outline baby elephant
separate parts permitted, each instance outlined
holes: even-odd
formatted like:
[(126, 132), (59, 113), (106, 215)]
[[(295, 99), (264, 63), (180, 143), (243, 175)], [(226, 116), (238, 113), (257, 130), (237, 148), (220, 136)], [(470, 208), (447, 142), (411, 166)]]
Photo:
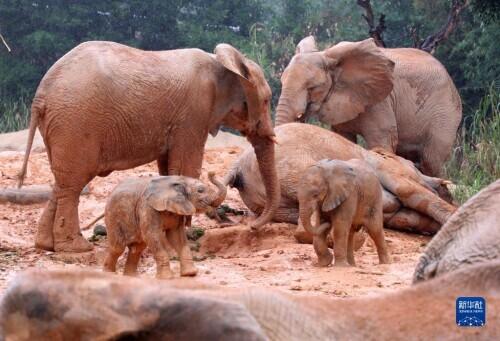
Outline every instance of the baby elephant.
[(169, 257), (166, 246), (168, 241), (177, 252), (180, 262), (180, 271), (182, 276), (193, 276), (197, 274), (184, 230), (186, 216), (205, 212), (212, 207), (218, 207), (226, 197), (226, 189), (224, 185), (214, 178), (214, 173), (209, 172), (209, 180), (218, 187), (218, 192), (212, 189), (201, 181), (196, 179), (182, 176), (161, 176), (126, 180), (115, 188), (108, 199), (105, 210), (105, 220), (107, 228), (108, 252), (104, 265), (104, 270), (112, 272), (116, 270), (117, 260), (128, 245), (129, 250), (124, 271), (124, 275), (136, 275), (140, 255), (147, 245), (152, 252), (157, 266), (157, 278), (166, 279), (173, 277), (169, 262)]
[[(335, 266), (342, 266), (355, 265), (353, 245), (354, 233), (362, 227), (366, 229), (369, 235), (375, 242), (380, 263), (389, 263), (389, 257), (384, 237), (383, 225), (382, 194), (382, 188), (376, 175), (364, 161), (355, 159), (347, 161), (333, 160), (322, 160), (307, 169), (303, 176), (298, 189), (299, 210), (300, 220), (306, 230), (313, 234), (313, 244), (318, 257), (320, 266), (328, 266), (332, 261), (333, 257), (328, 248), (326, 240), (328, 233), (332, 230), (333, 234), (335, 261)], [(315, 221), (313, 226), (310, 219), (314, 212)]]

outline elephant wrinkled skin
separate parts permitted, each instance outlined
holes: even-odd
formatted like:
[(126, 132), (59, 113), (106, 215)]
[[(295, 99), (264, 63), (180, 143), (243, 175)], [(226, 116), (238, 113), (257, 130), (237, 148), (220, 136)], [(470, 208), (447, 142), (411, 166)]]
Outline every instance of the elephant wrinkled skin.
[[(274, 217), (275, 221), (297, 224), (298, 216), (298, 205), (297, 190), (300, 180), (306, 169), (322, 159), (335, 159), (340, 160), (359, 159), (365, 161), (376, 174), (385, 191), (383, 198), (385, 226), (397, 229), (408, 230), (430, 234), (435, 233), (455, 210), (454, 206), (441, 199), (436, 192), (446, 181), (421, 174), (411, 162), (393, 154), (382, 151), (369, 151), (328, 130), (312, 125), (300, 123), (289, 123), (275, 128), (277, 142), (275, 153), (278, 176), (281, 188), (281, 201)], [(261, 212), (265, 203), (265, 189), (257, 169), (257, 159), (252, 149), (247, 149), (235, 162), (223, 182), (237, 188), (245, 205), (254, 212)]]
[(108, 248), (104, 266), (105, 271), (115, 272), (117, 260), (128, 246), (128, 253), (124, 271), (125, 275), (136, 275), (138, 263), (142, 253), (146, 246), (151, 250), (155, 259), (157, 268), (157, 278), (168, 279), (173, 277), (169, 262), (170, 257), (166, 245), (167, 240), (176, 251), (180, 262), (180, 271), (182, 276), (194, 276), (197, 272), (187, 240), (184, 229), (184, 223), (185, 217), (198, 213), (204, 213), (211, 208), (216, 208), (224, 201), (226, 194), (226, 186), (215, 179), (213, 171), (208, 177), (212, 183), (217, 186), (218, 192), (211, 189), (201, 181), (193, 178), (178, 176), (163, 176), (147, 178), (128, 179), (119, 184), (108, 197), (105, 212)]
[(450, 155), (462, 114), (461, 101), (457, 90), (451, 78), (442, 64), (430, 54), (417, 49), (405, 48), (388, 49), (377, 47), (372, 39), (356, 42), (342, 42), (322, 51), (318, 51), (314, 38), (310, 35), (299, 43), (295, 55), (283, 73), (281, 80), (282, 88), (276, 114), (276, 125), (288, 123), (298, 120), (304, 121), (308, 116), (315, 116), (322, 122), (331, 126), (333, 130), (356, 142), (356, 133), (363, 136), (369, 149), (379, 147), (396, 153), (419, 164), (419, 168), (426, 174), (436, 176), (440, 174), (444, 163)]
[[(332, 232), (334, 245), (335, 266), (342, 266), (355, 265), (354, 252), (354, 233), (364, 227), (375, 243), (380, 263), (389, 263), (389, 257), (385, 240), (383, 226), (382, 188), (376, 175), (364, 161), (357, 159), (346, 161), (324, 159), (320, 161), (307, 169), (301, 179), (297, 192), (300, 220), (305, 230), (313, 234), (313, 244), (320, 266), (327, 266), (332, 262), (333, 257), (327, 246), (327, 236)], [(315, 222), (311, 224), (311, 217), (316, 214)]]
[(44, 141), (55, 181), (53, 195), (40, 220), (34, 246), (42, 249), (73, 252), (89, 251), (92, 247), (80, 234), (78, 211), (79, 194), (83, 187), (96, 176), (105, 176), (115, 170), (124, 170), (157, 160), (160, 175), (182, 175), (196, 178), (200, 176), (204, 145), (209, 133), (216, 134), (222, 124), (238, 130), (250, 141), (259, 157), (259, 169), (264, 178), (268, 198), (265, 211), (253, 224), (259, 226), (267, 222), (274, 213), (279, 197), (274, 160), (273, 130), (269, 106), (271, 91), (260, 67), (228, 44), (218, 44), (213, 55), (198, 49), (183, 49), (167, 51), (144, 51), (113, 42), (91, 41), (78, 45), (55, 63), (42, 79), (32, 103), (32, 114), (26, 154), (20, 175), (19, 186), (23, 183), (30, 151), (35, 131), (38, 126)]
[(486, 262), (500, 258), (500, 180), (497, 180), (479, 192), (465, 203), (453, 214), (442, 228), (428, 244), (416, 267), (413, 279), (413, 283), (436, 277), (458, 269), (464, 268), (472, 264)]
[[(168, 283), (93, 272), (73, 272), (32, 270), (19, 275), (9, 287), (0, 305), (0, 338), (22, 341), (27, 340), (169, 340), (357, 340), (465, 340), (469, 339), (494, 340), (500, 333), (500, 286), (500, 261), (492, 261), (469, 267), (423, 283), (391, 293), (357, 298), (334, 298), (321, 296), (295, 295), (269, 289), (237, 289), (209, 287), (191, 282)], [(483, 296), (487, 303), (487, 323), (479, 328), (466, 328), (455, 326), (455, 299), (460, 296)]]

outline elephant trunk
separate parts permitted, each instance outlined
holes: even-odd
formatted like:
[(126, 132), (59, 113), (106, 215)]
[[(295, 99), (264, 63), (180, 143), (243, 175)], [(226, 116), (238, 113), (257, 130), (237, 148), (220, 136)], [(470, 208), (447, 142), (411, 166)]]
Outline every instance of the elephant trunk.
[(291, 100), (295, 97), (294, 92), (288, 89), (284, 88), (282, 91), (277, 107), (276, 111), (275, 126), (277, 126), (288, 123), (294, 122), (297, 118), (297, 114), (294, 109), (294, 100)]
[[(305, 230), (314, 235), (317, 235), (321, 233), (319, 229), (319, 217), (320, 213), (316, 212), (317, 216), (316, 217), (316, 221), (314, 227), (311, 223), (311, 218), (314, 212), (319, 210), (316, 203), (310, 204), (302, 204), (301, 202), (299, 209), (299, 217)], [(316, 208), (314, 207), (316, 204)]]
[(263, 211), (259, 217), (250, 226), (255, 229), (263, 225), (272, 220), (280, 202), (280, 187), (275, 164), (275, 151), (274, 142), (271, 136), (262, 136), (255, 135), (247, 137), (254, 149), (258, 163), (261, 176), (266, 192), (266, 203)]
[(217, 207), (220, 206), (225, 199), (227, 193), (227, 189), (225, 185), (215, 178), (215, 173), (213, 172), (209, 172), (208, 176), (211, 183), (215, 185), (217, 187), (218, 191), (218, 192), (214, 194), (213, 198), (211, 198), (211, 204), (209, 204), (213, 207)]

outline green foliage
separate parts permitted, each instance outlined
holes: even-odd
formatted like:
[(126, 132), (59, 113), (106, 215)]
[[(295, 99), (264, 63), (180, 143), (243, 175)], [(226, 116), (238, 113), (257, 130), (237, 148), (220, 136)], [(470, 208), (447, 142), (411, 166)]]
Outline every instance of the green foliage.
[(456, 185), (453, 191), (454, 197), (461, 203), (462, 203), (481, 189), (491, 183), (500, 178), (500, 92), (496, 91), (494, 87), (490, 87), (488, 94), (481, 101), (479, 107), (474, 114), (468, 117), (470, 121), (463, 125), (460, 134), (457, 145), (451, 158), (446, 167), (446, 178), (450, 178)]
[(27, 128), (29, 124), (29, 107), (26, 102), (22, 98), (18, 101), (8, 101), (0, 102), (0, 133), (15, 131)]

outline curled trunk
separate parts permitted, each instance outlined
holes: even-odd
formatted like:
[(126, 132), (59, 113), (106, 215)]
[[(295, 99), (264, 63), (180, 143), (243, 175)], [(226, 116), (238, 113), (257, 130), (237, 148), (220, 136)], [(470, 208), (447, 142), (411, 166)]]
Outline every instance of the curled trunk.
[(211, 201), (211, 206), (216, 207), (220, 206), (225, 199), (227, 192), (226, 186), (217, 179), (215, 177), (215, 173), (211, 171), (208, 175), (210, 182), (216, 186), (218, 190), (218, 191), (214, 196), (214, 197)]
[(248, 138), (253, 146), (258, 162), (259, 169), (266, 192), (266, 203), (262, 213), (251, 225), (252, 228), (257, 228), (272, 220), (280, 202), (280, 187), (277, 172), (275, 165), (275, 152), (274, 143), (271, 137), (263, 136), (249, 136)]

